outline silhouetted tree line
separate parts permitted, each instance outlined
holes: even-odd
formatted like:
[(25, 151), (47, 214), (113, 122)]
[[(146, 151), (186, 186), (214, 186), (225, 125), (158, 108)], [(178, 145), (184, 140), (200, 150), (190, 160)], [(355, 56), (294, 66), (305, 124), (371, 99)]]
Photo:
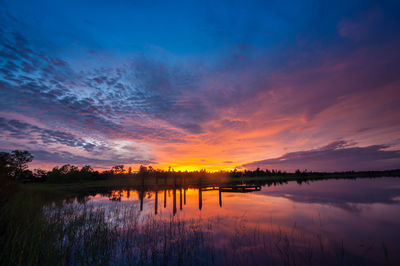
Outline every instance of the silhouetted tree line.
[(400, 176), (400, 170), (378, 171), (370, 171), (327, 172), (317, 172), (296, 170), (293, 174), (279, 170), (259, 169), (242, 171), (235, 169), (231, 171), (207, 172), (206, 170), (192, 171), (175, 171), (170, 167), (167, 171), (163, 170), (155, 169), (151, 166), (140, 166), (139, 171), (133, 172), (130, 166), (127, 170), (124, 165), (116, 165), (107, 170), (102, 172), (96, 171), (90, 166), (86, 165), (80, 168), (70, 164), (55, 167), (51, 170), (47, 171), (40, 169), (35, 169), (32, 171), (28, 169), (28, 163), (32, 161), (34, 157), (29, 151), (15, 150), (9, 153), (5, 152), (0, 152), (0, 177), (12, 180), (19, 180), (25, 182), (31, 181), (36, 182), (74, 182), (82, 180), (96, 180), (113, 178), (117, 177), (124, 178), (140, 178), (143, 180), (151, 177), (159, 180), (168, 178), (197, 180), (200, 182), (205, 178), (212, 180), (236, 179), (258, 177), (278, 177), (283, 180), (295, 179), (300, 182), (312, 179), (337, 178), (366, 177), (395, 176)]
[(249, 170), (239, 171), (235, 170), (229, 172), (230, 176), (234, 178), (249, 177), (273, 177), (292, 178), (294, 177), (299, 180), (304, 179), (314, 179), (318, 177), (324, 178), (347, 177), (381, 177), (385, 176), (400, 177), (400, 169), (389, 170), (381, 171), (353, 171), (331, 172), (315, 172), (307, 170), (308, 169), (303, 170), (297, 169), (294, 173), (290, 173), (285, 171), (277, 170), (271, 170), (267, 169), (263, 170), (258, 167), (255, 171)]
[[(284, 176), (288, 174), (284, 171), (278, 170), (273, 170), (275, 169), (269, 170), (270, 169), (263, 170), (259, 168), (257, 168), (257, 169), (253, 171), (251, 170), (237, 171), (239, 170), (235, 169), (234, 170), (229, 172), (229, 174), (230, 176), (235, 178), (246, 177), (250, 177), (269, 176)], [(297, 169), (296, 174), (298, 170)]]
[(0, 152), (0, 176), (9, 180), (17, 180), (25, 182), (33, 181), (36, 182), (42, 182), (46, 181), (55, 182), (74, 181), (101, 178), (102, 175), (97, 171), (95, 171), (88, 165), (84, 166), (81, 168), (68, 164), (58, 167), (58, 166), (49, 171), (40, 169), (28, 170), (28, 163), (32, 161), (34, 156), (28, 151), (15, 150), (9, 153), (5, 152)]

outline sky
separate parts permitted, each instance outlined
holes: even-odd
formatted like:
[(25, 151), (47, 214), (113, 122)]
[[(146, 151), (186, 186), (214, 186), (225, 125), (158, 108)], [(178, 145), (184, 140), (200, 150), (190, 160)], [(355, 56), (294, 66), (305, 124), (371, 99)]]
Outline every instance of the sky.
[(396, 1), (175, 1), (82, 0), (55, 1), (0, 0), (0, 151), (29, 150), (35, 157), (30, 167), (49, 169), (57, 165), (70, 163), (79, 166), (88, 164), (97, 169), (107, 169), (120, 163), (137, 169), (139, 165), (151, 165), (159, 169), (192, 170), (205, 169), (209, 171), (262, 168), (287, 170), (306, 169), (313, 171), (376, 170), (400, 168), (400, 3)]

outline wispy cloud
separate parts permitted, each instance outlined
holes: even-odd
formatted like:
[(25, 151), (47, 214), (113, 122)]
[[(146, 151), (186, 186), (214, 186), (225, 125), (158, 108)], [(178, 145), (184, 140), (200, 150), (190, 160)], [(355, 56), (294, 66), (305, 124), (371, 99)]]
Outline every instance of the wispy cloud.
[(363, 170), (373, 170), (396, 169), (400, 169), (400, 150), (388, 150), (389, 147), (384, 145), (373, 145), (365, 147), (349, 146), (346, 141), (336, 141), (317, 149), (286, 153), (280, 157), (257, 161), (242, 165), (247, 168), (263, 168), (288, 170), (292, 171), (296, 169), (318, 171), (340, 171)]
[(151, 160), (144, 160), (132, 158), (125, 158), (117, 156), (114, 156), (109, 159), (104, 159), (92, 158), (73, 154), (65, 151), (57, 152), (51, 152), (44, 150), (34, 150), (31, 151), (35, 158), (40, 163), (47, 165), (69, 164), (80, 165), (78, 166), (86, 165), (90, 165), (93, 167), (98, 168), (109, 169), (112, 165), (126, 164), (138, 164), (145, 165), (158, 163)]
[[(294, 10), (313, 9), (316, 13), (294, 12), (276, 5), (265, 7), (227, 5), (223, 7), (207, 6), (200, 7), (182, 6), (186, 11), (196, 10), (196, 16), (183, 12), (177, 14), (192, 22), (186, 25), (180, 21), (166, 21), (163, 29), (155, 21), (166, 14), (163, 6), (156, 15), (143, 9), (138, 16), (145, 14), (154, 19), (143, 25), (130, 16), (129, 28), (116, 16), (108, 26), (92, 12), (86, 12), (89, 23), (73, 19), (56, 20), (54, 14), (64, 14), (66, 18), (72, 18), (67, 5), (48, 18), (35, 17), (41, 12), (33, 3), (26, 3), (27, 17), (10, 0), (6, 3), (0, 19), (0, 77), (1, 149), (10, 149), (14, 145), (52, 153), (56, 148), (61, 154), (102, 160), (109, 163), (112, 158), (132, 159), (132, 164), (141, 161), (157, 161), (162, 167), (195, 161), (198, 169), (203, 167), (197, 158), (206, 158), (216, 163), (215, 169), (227, 169), (248, 161), (258, 161), (264, 158), (278, 158), (285, 153), (291, 156), (287, 160), (296, 163), (290, 154), (297, 150), (309, 151), (334, 139), (355, 140), (360, 146), (359, 150), (352, 150), (353, 154), (370, 151), (370, 163), (380, 169), (389, 159), (379, 159), (381, 154), (391, 154), (386, 147), (399, 149), (400, 113), (400, 71), (399, 37), (395, 34), (400, 23), (390, 4), (380, 4), (375, 7), (361, 3), (353, 9), (347, 6), (302, 4)], [(87, 11), (94, 7), (72, 1), (71, 4)], [(127, 11), (113, 4), (112, 9), (122, 16)], [(62, 38), (52, 34), (55, 28), (65, 33)], [(349, 147), (337, 147), (330, 152), (349, 151)], [(112, 17), (112, 12), (106, 14), (96, 6), (97, 13)], [(322, 16), (324, 8), (330, 9), (330, 16)], [(252, 16), (239, 10), (248, 10)], [(173, 30), (182, 34), (169, 34)], [(349, 166), (344, 161), (342, 169)], [(131, 48), (125, 43), (134, 43)]]

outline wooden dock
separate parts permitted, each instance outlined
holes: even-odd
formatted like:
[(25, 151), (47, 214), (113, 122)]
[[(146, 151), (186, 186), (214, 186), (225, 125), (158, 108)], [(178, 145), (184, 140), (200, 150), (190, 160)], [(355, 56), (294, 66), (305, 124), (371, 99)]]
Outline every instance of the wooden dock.
[(261, 190), (261, 186), (257, 185), (249, 185), (242, 184), (238, 185), (232, 185), (220, 186), (216, 186), (204, 187), (200, 189), (203, 191), (209, 191), (218, 190), (222, 192), (242, 193), (252, 192)]
[[(259, 185), (235, 184), (237, 185), (225, 185), (221, 186), (215, 185), (211, 185), (202, 187), (198, 187), (198, 197), (199, 209), (201, 210), (203, 206), (203, 192), (208, 191), (218, 191), (219, 201), (219, 206), (222, 207), (222, 193), (248, 193), (257, 191), (261, 191), (261, 186)], [(155, 190), (154, 212), (156, 216), (158, 213), (158, 191), (163, 191), (164, 195), (164, 208), (168, 207), (167, 206), (167, 190), (172, 190), (172, 210), (174, 217), (178, 210), (177, 206), (179, 201), (179, 210), (182, 211), (184, 205), (186, 205), (186, 191), (189, 187), (181, 186), (174, 185), (167, 188), (167, 187), (162, 188), (157, 186)], [(145, 196), (145, 189), (143, 185), (142, 190), (138, 190), (139, 194), (140, 206), (140, 211), (143, 211), (143, 203)], [(179, 197), (177, 196), (177, 192), (179, 192)]]

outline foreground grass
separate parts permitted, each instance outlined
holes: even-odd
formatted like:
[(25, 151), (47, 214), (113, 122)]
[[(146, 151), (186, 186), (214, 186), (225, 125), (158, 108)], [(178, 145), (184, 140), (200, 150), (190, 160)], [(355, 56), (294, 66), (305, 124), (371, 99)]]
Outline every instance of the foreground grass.
[[(139, 214), (137, 206), (124, 207), (120, 205), (113, 209), (97, 208), (83, 204), (73, 205), (67, 204), (65, 199), (96, 190), (143, 186), (150, 187), (160, 185), (174, 186), (184, 184), (189, 186), (213, 184), (216, 180), (178, 179), (156, 180), (150, 177), (144, 180), (122, 178), (59, 184), (41, 183), (25, 184), (11, 183), (1, 187), (0, 222), (0, 265), (390, 265), (391, 257), (384, 243), (377, 243), (374, 251), (368, 247), (364, 254), (374, 254), (373, 259), (356, 255), (346, 247), (346, 243), (331, 241), (321, 232), (311, 236), (285, 232), (278, 230), (263, 231), (258, 228), (250, 228), (242, 221), (238, 221), (232, 229), (234, 233), (228, 236), (222, 244), (217, 236), (221, 229), (217, 220), (209, 220), (205, 221), (200, 219), (187, 221), (175, 217), (165, 220), (152, 216), (144, 217)], [(220, 184), (235, 182), (258, 182), (269, 184), (292, 181), (303, 182), (314, 180), (327, 179), (327, 177), (301, 178), (268, 176), (217, 180)]]
[[(151, 216), (141, 216), (136, 207), (116, 205), (110, 208), (105, 208), (83, 205), (66, 205), (62, 206), (46, 205), (39, 209), (37, 205), (33, 203), (24, 206), (24, 209), (18, 209), (11, 213), (7, 209), (7, 219), (11, 219), (6, 234), (1, 234), (0, 265), (389, 265), (389, 256), (383, 247), (378, 250), (368, 250), (369, 253), (377, 251), (380, 255), (374, 257), (375, 260), (358, 256), (346, 248), (343, 242), (336, 243), (328, 239), (320, 232), (310, 236), (306, 236), (294, 230), (288, 233), (278, 229), (262, 230), (258, 227), (254, 228), (247, 227), (243, 217), (237, 220), (230, 235), (221, 242), (218, 233), (221, 229), (218, 219), (202, 220), (203, 219), (184, 220), (174, 217), (167, 219)], [(3, 211), (0, 219), (4, 218), (5, 213)]]

